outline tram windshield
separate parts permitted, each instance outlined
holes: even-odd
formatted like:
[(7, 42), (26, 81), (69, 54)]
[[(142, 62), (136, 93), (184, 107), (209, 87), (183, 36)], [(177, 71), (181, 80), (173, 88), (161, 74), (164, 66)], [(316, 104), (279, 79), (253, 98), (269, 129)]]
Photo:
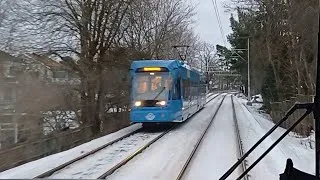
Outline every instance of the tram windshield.
[(133, 84), (133, 99), (136, 100), (167, 100), (169, 96), (169, 90), (171, 89), (172, 85), (172, 79), (168, 72), (145, 72), (141, 73), (136, 73)]

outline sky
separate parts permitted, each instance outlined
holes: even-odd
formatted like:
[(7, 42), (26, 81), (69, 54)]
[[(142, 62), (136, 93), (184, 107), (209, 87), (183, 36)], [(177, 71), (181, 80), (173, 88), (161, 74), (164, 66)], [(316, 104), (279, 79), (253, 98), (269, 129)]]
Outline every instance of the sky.
[[(195, 26), (195, 30), (198, 35), (200, 36), (201, 40), (205, 41), (214, 45), (219, 44), (224, 46), (224, 42), (220, 31), (219, 26), (215, 12), (212, 0), (192, 0), (192, 3), (197, 5), (196, 7), (196, 11), (197, 13), (195, 17), (196, 22)], [(224, 37), (227, 44), (226, 45), (227, 47), (231, 47), (230, 46), (226, 39), (226, 36), (232, 32), (230, 27), (230, 23), (229, 19), (231, 15), (231, 13), (230, 12), (226, 12), (226, 9), (223, 4), (230, 3), (230, 0), (216, 0), (220, 17), (222, 25), (222, 28), (224, 32)]]

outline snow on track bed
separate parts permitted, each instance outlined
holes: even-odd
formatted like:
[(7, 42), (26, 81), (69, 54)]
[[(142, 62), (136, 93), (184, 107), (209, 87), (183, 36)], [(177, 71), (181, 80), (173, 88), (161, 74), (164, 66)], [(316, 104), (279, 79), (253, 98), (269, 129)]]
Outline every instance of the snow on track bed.
[[(286, 137), (266, 156), (249, 172), (250, 176), (250, 180), (271, 179), (279, 179), (279, 174), (283, 173), (286, 163), (286, 158), (291, 158), (293, 161), (295, 167), (299, 169), (309, 173), (314, 174), (314, 150), (306, 147), (300, 143), (303, 138), (297, 138), (290, 135)], [(237, 115), (241, 138), (242, 138), (245, 151), (249, 150), (252, 146), (254, 144), (274, 125), (273, 122), (265, 118), (258, 114), (251, 114), (245, 106), (243, 100), (239, 98), (234, 98), (235, 102), (236, 113)], [(251, 153), (247, 159), (248, 161), (248, 167), (274, 142), (282, 135), (285, 130), (282, 128), (278, 128), (266, 139)]]
[(173, 130), (152, 145), (141, 154), (136, 156), (136, 157), (109, 176), (107, 179), (123, 179), (137, 180), (164, 179), (174, 179), (178, 174), (180, 169), (181, 169), (201, 134), (207, 126), (212, 117), (213, 113), (219, 104), (223, 97), (219, 96), (219, 97), (208, 103), (204, 109), (190, 119), (180, 127)]
[(135, 124), (111, 134), (101, 137), (86, 143), (65, 151), (45, 157), (41, 159), (30, 162), (8, 170), (4, 171), (0, 173), (0, 179), (17, 179), (26, 178), (30, 179), (35, 177), (58, 166), (63, 164), (82, 155), (99, 147), (120, 137), (130, 133), (140, 128), (141, 128), (141, 124)]
[(74, 179), (96, 179), (107, 170), (111, 168), (118, 163), (134, 152), (139, 148), (161, 134), (160, 132), (154, 133), (148, 133), (140, 132), (113, 144), (100, 151), (67, 167), (62, 170), (57, 172), (48, 178), (61, 179), (69, 178)]
[[(231, 95), (227, 95), (219, 111), (212, 124), (199, 147), (185, 173), (182, 179), (219, 179), (237, 160), (239, 152), (238, 151), (238, 140), (235, 128), (233, 117), (232, 108)], [(233, 180), (237, 178), (242, 172), (242, 168), (237, 168), (234, 173), (231, 174), (228, 179)]]

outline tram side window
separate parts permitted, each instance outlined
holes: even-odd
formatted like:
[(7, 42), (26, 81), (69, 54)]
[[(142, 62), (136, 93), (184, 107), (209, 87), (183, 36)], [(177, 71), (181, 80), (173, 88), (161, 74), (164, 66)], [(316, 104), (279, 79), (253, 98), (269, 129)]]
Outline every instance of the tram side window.
[(186, 100), (190, 99), (190, 81), (188, 80), (183, 80), (183, 96), (184, 100)]
[(180, 80), (178, 80), (175, 85), (173, 89), (173, 98), (171, 99), (175, 100), (179, 100), (181, 97), (181, 93)]

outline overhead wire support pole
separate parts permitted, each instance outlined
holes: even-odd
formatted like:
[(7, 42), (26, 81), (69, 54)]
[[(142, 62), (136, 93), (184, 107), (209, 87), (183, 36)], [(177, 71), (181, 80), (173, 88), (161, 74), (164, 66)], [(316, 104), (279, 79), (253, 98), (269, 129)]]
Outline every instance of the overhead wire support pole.
[(252, 100), (251, 99), (251, 94), (250, 79), (250, 40), (248, 36), (247, 43), (247, 47), (248, 61), (248, 101)]
[[(260, 143), (268, 136), (281, 124), (288, 119), (289, 115), (290, 115), (298, 109), (306, 109), (306, 112), (281, 136), (255, 161), (236, 179), (239, 180), (243, 177), (257, 164), (286, 136), (306, 117), (313, 111), (315, 123), (315, 141), (316, 145), (315, 156), (315, 177), (320, 180), (320, 0), (319, 0), (318, 13), (318, 45), (317, 60), (316, 90), (315, 97), (313, 103), (295, 104), (295, 106), (290, 109), (286, 114), (284, 118), (282, 119), (271, 129), (251, 148), (218, 180), (225, 180), (241, 163)], [(295, 176), (304, 173), (301, 171), (297, 170), (293, 168), (285, 171), (285, 176), (279, 178), (281, 179), (285, 178), (287, 180), (291, 180)], [(250, 67), (249, 64), (250, 60), (249, 53), (250, 48), (249, 37), (248, 40), (248, 76)], [(309, 175), (313, 177), (313, 175)]]
[[(247, 41), (247, 49), (231, 49), (231, 53), (232, 52), (236, 53), (239, 57), (247, 63), (248, 82), (247, 96), (249, 102), (251, 99), (251, 88), (250, 73), (250, 37), (246, 37)], [(241, 50), (239, 51), (247, 50), (247, 61), (244, 59), (246, 58), (244, 58), (235, 51), (237, 50)]]

